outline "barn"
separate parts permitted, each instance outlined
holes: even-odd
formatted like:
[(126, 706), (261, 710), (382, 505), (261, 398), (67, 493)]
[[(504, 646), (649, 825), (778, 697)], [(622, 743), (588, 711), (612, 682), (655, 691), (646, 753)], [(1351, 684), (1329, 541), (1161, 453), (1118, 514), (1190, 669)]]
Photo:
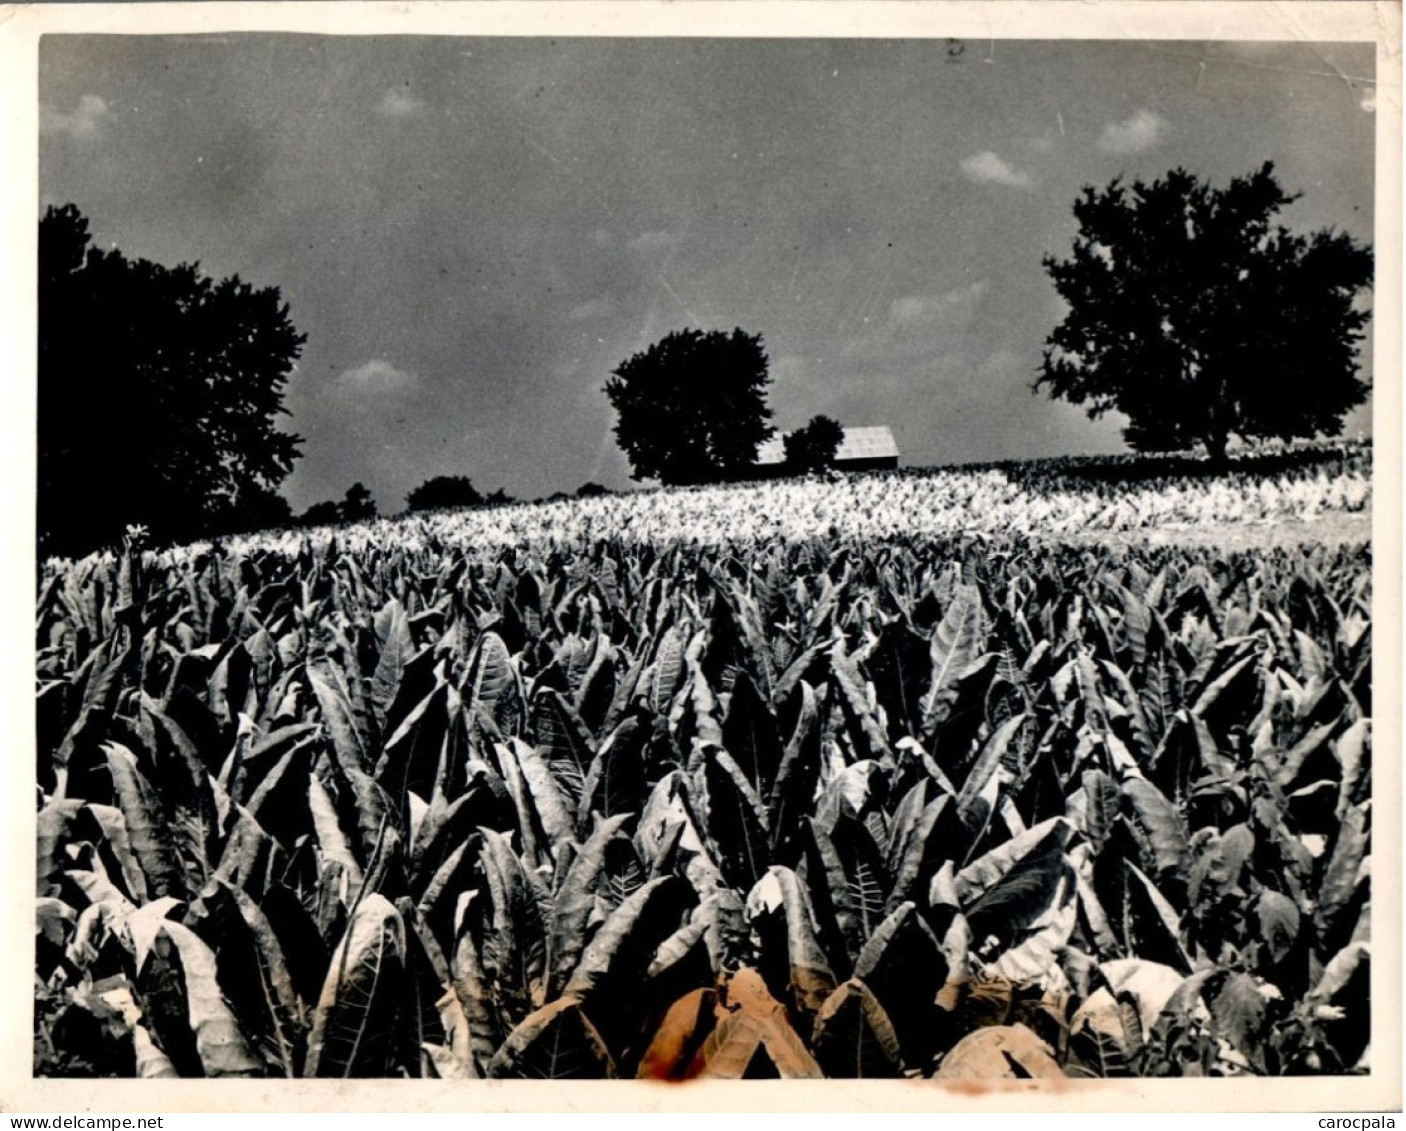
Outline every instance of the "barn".
[[(888, 426), (844, 427), (844, 434), (836, 453), (835, 468), (842, 471), (866, 471), (896, 469), (898, 465), (899, 452), (894, 436)], [(762, 475), (783, 474), (785, 458), (785, 434), (780, 434), (762, 444), (758, 449), (757, 466)]]

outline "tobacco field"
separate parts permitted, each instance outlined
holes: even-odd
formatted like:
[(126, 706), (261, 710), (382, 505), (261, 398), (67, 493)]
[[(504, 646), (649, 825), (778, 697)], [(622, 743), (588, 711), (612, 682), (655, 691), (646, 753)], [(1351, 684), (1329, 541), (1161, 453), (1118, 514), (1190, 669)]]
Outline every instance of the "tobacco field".
[(168, 550), (126, 549), (41, 564), (37, 597), (35, 1074), (50, 1076), (569, 1078), (1072, 1077), (1345, 1074), (1370, 1065), (1371, 549), (1349, 538), (1236, 549), (1140, 537), (1212, 521), (1247, 529), (1370, 513), (1370, 448), (1346, 446), (1335, 460), (1191, 481), (1091, 482), (1063, 472), (957, 471), (651, 493), (273, 533)]

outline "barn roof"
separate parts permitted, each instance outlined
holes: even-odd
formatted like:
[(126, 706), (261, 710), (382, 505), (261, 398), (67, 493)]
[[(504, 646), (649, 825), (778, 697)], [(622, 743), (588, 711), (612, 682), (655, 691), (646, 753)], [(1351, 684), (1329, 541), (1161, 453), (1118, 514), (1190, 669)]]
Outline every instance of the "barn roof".
[[(852, 460), (865, 460), (885, 458), (897, 458), (899, 453), (895, 438), (888, 426), (845, 427), (843, 437), (836, 453), (837, 464)], [(783, 464), (785, 457), (784, 439), (786, 434), (780, 434), (765, 442), (759, 447), (756, 461), (759, 466)]]

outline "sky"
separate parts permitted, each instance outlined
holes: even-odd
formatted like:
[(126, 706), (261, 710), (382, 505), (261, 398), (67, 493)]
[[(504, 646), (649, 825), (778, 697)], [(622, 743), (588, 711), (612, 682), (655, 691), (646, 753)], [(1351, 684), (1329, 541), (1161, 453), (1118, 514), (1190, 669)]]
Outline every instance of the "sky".
[[(1122, 450), (1118, 416), (1091, 423), (1079, 409), (1031, 393), (1043, 341), (1064, 314), (1040, 260), (1068, 254), (1076, 231), (1071, 205), (1082, 187), (1185, 168), (1218, 185), (1272, 160), (1286, 189), (1304, 194), (1282, 217), (1300, 232), (1330, 225), (1369, 243), (1373, 232), (1374, 50), (1371, 44), (1060, 42), (901, 40), (341, 37), (253, 33), (210, 36), (45, 36), (40, 55), (40, 205), (77, 203), (99, 245), (168, 264), (197, 261), (208, 274), (279, 288), (307, 342), (287, 391), (284, 427), (304, 437), (303, 456), (283, 490), (297, 511), (366, 483), (386, 514), (403, 508), (405, 493), (433, 475), (467, 475), (478, 488), (529, 499), (595, 482), (618, 490), (632, 484), (602, 385), (618, 364), (677, 328), (742, 329), (762, 335), (770, 360), (769, 403), (782, 430), (825, 412), (848, 425), (890, 425), (906, 466)], [(1348, 432), (1370, 432), (1370, 405), (1348, 419)]]

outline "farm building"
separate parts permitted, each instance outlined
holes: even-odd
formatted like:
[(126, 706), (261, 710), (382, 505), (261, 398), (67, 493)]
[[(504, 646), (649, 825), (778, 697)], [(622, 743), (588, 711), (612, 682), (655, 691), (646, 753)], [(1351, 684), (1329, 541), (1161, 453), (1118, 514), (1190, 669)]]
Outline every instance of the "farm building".
[[(898, 466), (899, 450), (889, 426), (866, 426), (862, 427), (846, 427), (836, 455), (834, 467), (843, 471), (864, 471), (894, 469)], [(758, 450), (756, 465), (763, 475), (781, 474), (785, 460), (785, 434), (779, 434), (761, 445)]]

